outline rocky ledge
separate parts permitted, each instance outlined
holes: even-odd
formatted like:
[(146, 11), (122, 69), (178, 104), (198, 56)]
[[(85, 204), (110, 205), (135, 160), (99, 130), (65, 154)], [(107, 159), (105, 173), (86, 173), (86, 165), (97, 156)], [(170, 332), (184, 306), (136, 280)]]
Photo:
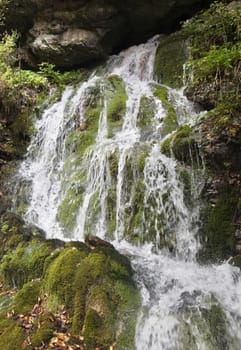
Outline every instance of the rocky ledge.
[(21, 33), (22, 47), (21, 52), (24, 60), (33, 66), (43, 61), (51, 62), (60, 68), (68, 68), (85, 64), (102, 59), (106, 56), (122, 48), (145, 40), (158, 32), (169, 32), (176, 29), (182, 19), (187, 18), (211, 2), (211, 0), (175, 0), (167, 2), (163, 0), (142, 1), (132, 0), (126, 0), (119, 2), (115, 0), (106, 1), (102, 0), (78, 0), (65, 2), (61, 1), (31, 0), (16, 1), (11, 0), (6, 17), (6, 25), (8, 29), (15, 29)]

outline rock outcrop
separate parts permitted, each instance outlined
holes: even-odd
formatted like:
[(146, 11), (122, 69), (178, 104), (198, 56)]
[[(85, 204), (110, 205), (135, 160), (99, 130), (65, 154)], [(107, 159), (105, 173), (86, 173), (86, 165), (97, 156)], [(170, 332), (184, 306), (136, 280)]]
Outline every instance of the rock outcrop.
[(212, 0), (176, 0), (167, 2), (163, 0), (142, 1), (132, 0), (125, 0), (121, 2), (114, 0), (93, 0), (89, 1), (81, 0), (64, 2), (59, 0), (55, 1), (37, 0), (12, 1), (9, 5), (9, 9), (6, 15), (6, 27), (18, 30), (21, 34), (23, 48), (22, 53), (25, 60), (33, 66), (43, 61), (51, 62), (60, 68), (68, 68), (90, 63), (94, 61), (103, 59), (106, 55), (117, 51), (122, 48), (145, 40), (152, 35), (159, 32), (170, 32), (177, 28), (181, 20), (193, 15), (199, 9), (209, 4)]

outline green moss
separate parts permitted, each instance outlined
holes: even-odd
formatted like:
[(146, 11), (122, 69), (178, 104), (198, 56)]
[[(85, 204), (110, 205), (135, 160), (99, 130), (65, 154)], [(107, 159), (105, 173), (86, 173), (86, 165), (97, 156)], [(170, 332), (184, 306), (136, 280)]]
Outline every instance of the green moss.
[(139, 179), (136, 184), (133, 197), (132, 198), (131, 209), (131, 213), (129, 213), (129, 221), (126, 229), (125, 236), (129, 238), (127, 239), (133, 242), (138, 242), (142, 241), (143, 237), (140, 236), (140, 232), (142, 232), (143, 221), (144, 201), (145, 186), (142, 179)]
[[(52, 312), (58, 311), (64, 305), (72, 321), (69, 332), (78, 335), (83, 335), (87, 348), (96, 347), (107, 348), (116, 341), (120, 332), (122, 337), (121, 344), (132, 344), (134, 337), (134, 319), (136, 319), (139, 305), (139, 294), (132, 280), (132, 270), (128, 259), (120, 254), (111, 247), (100, 246), (91, 251), (81, 242), (69, 242), (64, 245), (57, 241), (40, 242), (35, 239), (25, 245), (21, 244), (13, 252), (12, 260), (9, 254), (10, 268), (14, 267), (18, 276), (24, 266), (27, 278), (34, 275), (32, 269), (37, 269), (36, 275), (41, 274), (41, 279), (31, 281), (22, 286), (22, 275), (19, 279), (20, 289), (12, 301), (5, 306), (15, 310), (16, 314), (28, 314), (43, 295), (49, 296), (44, 303), (44, 313), (39, 315), (29, 335), (33, 347), (40, 347), (43, 341), (46, 345), (59, 326), (48, 315)], [(7, 332), (15, 336), (16, 348), (11, 344), (11, 349), (20, 349), (23, 342), (26, 338), (26, 333), (19, 332), (20, 328), (16, 324), (16, 320), (4, 320), (0, 314), (0, 328), (2, 332), (0, 336), (0, 346), (5, 345), (7, 340)], [(124, 338), (124, 334), (128, 334), (128, 340)], [(36, 265), (39, 260), (40, 268)], [(5, 227), (8, 231), (7, 224)]]
[(201, 217), (203, 224), (200, 234), (201, 234), (202, 244), (203, 247), (199, 253), (199, 257), (201, 261), (218, 261), (226, 259), (234, 254), (235, 238), (235, 228), (233, 220), (237, 207), (238, 202), (237, 193), (234, 192), (230, 186), (224, 186), (220, 191), (216, 204), (213, 205), (209, 204), (203, 211)]
[(109, 163), (109, 168), (112, 179), (115, 180), (117, 178), (118, 172), (118, 168), (119, 160), (117, 154), (118, 153), (112, 153), (109, 157), (108, 159)]
[(68, 135), (65, 143), (67, 155), (69, 154), (64, 166), (64, 180), (62, 184), (65, 193), (66, 193), (58, 209), (58, 220), (67, 233), (72, 230), (75, 224), (76, 217), (78, 210), (82, 203), (85, 186), (86, 172), (84, 169), (80, 169), (79, 166), (88, 149), (95, 143), (98, 131), (99, 119), (103, 106), (103, 97), (101, 91), (100, 82), (94, 86), (90, 87), (86, 98), (85, 117), (86, 129), (82, 131), (78, 128)]
[(144, 150), (142, 151), (141, 152), (139, 156), (138, 154), (137, 163), (137, 169), (139, 174), (142, 175), (143, 175), (143, 173), (145, 166), (146, 159), (148, 156), (148, 151)]
[(178, 88), (182, 86), (183, 66), (187, 58), (187, 49), (183, 37), (182, 33), (178, 32), (165, 37), (162, 37), (159, 45), (157, 49), (156, 54), (154, 66), (154, 76), (158, 82), (169, 86), (174, 88)]
[(154, 95), (158, 98), (159, 98), (162, 103), (163, 108), (166, 110), (166, 116), (163, 122), (162, 132), (163, 136), (167, 135), (172, 132), (176, 130), (178, 126), (178, 124), (176, 112), (172, 101), (167, 88), (163, 86), (157, 85), (159, 86), (155, 86), (154, 93)]
[[(116, 330), (117, 322), (115, 313), (116, 309), (116, 306), (112, 299), (113, 295), (111, 292), (111, 284), (109, 280), (105, 279), (100, 285), (96, 285), (92, 287), (90, 293), (88, 297), (88, 309), (84, 323), (84, 335), (85, 339), (93, 339), (93, 333), (95, 336), (96, 345), (101, 345), (101, 347), (106, 348), (110, 346), (114, 341), (116, 334)], [(88, 316), (90, 311), (93, 317), (94, 315), (91, 310), (95, 311), (95, 316), (98, 321), (98, 325), (97, 330), (93, 329), (93, 324), (89, 324)]]
[(108, 131), (109, 137), (112, 137), (114, 130), (120, 128), (126, 111), (126, 106), (127, 96), (123, 80), (117, 75), (112, 75), (107, 78), (106, 95), (108, 103), (107, 108), (107, 114), (109, 133)]
[(197, 349), (197, 338), (204, 344), (206, 348), (213, 350), (218, 349), (224, 350), (230, 347), (233, 349), (238, 349), (239, 347), (236, 343), (236, 341), (230, 334), (228, 329), (229, 327), (228, 321), (225, 315), (216, 299), (212, 297), (207, 306), (197, 310), (193, 309), (185, 310), (185, 316), (180, 322), (180, 342), (183, 346), (183, 348), (191, 347), (193, 349)]
[(120, 300), (119, 317), (121, 321), (120, 333), (117, 338), (116, 347), (117, 350), (130, 349), (134, 348), (135, 331), (136, 325), (137, 315), (141, 304), (140, 297), (135, 287), (132, 283), (127, 283), (129, 282), (119, 280), (115, 285), (115, 291)]
[(85, 341), (87, 348), (96, 348), (99, 344), (99, 340), (100, 338), (103, 334), (103, 323), (101, 318), (98, 313), (94, 310), (93, 309), (89, 309), (86, 314), (85, 320), (84, 324), (85, 324), (84, 332), (83, 333)]
[(91, 269), (87, 262), (84, 260), (78, 268), (73, 285), (73, 290), (76, 291), (73, 301), (74, 305), (73, 320), (71, 330), (74, 334), (80, 334), (83, 327), (86, 311), (86, 305), (87, 295), (92, 283), (93, 283), (93, 279), (91, 273)]
[(108, 247), (99, 247), (95, 249), (98, 252), (105, 255), (105, 257), (108, 263), (109, 264), (105, 266), (110, 270), (107, 271), (111, 273), (111, 277), (113, 277), (117, 280), (120, 279), (124, 279), (128, 278), (129, 280), (132, 275), (132, 270), (131, 265), (127, 257), (119, 253), (119, 252), (112, 248)]
[(85, 226), (84, 228), (85, 232), (85, 236), (90, 234), (96, 229), (96, 225), (98, 221), (99, 217), (100, 209), (101, 211), (100, 204), (100, 194), (99, 189), (92, 194), (92, 195), (89, 201), (88, 210), (87, 208)]
[(180, 180), (183, 185), (183, 189), (184, 199), (186, 205), (189, 206), (192, 204), (192, 194), (191, 181), (190, 174), (187, 169), (183, 168), (180, 169), (180, 174), (179, 176)]
[(193, 162), (192, 161), (192, 152), (194, 152), (196, 148), (195, 142), (193, 138), (191, 138), (191, 127), (187, 125), (183, 125), (171, 136), (164, 141), (161, 146), (161, 150), (165, 155), (170, 157), (172, 153), (172, 152), (176, 159), (189, 163)]
[(49, 243), (42, 243), (37, 240), (32, 240), (27, 247), (20, 243), (14, 251), (4, 255), (0, 268), (1, 275), (6, 286), (21, 287), (25, 283), (33, 279), (42, 277), (44, 266), (45, 261), (46, 257), (50, 254), (53, 249)]
[(35, 326), (34, 332), (30, 337), (31, 343), (33, 348), (38, 347), (40, 347), (43, 343), (46, 344), (47, 344), (54, 335), (54, 333), (56, 330), (56, 324), (52, 321), (48, 315), (43, 315), (45, 316), (40, 317), (39, 322), (42, 325), (39, 328)]
[(155, 115), (156, 107), (153, 98), (148, 98), (147, 96), (143, 95), (141, 98), (140, 102), (140, 106), (137, 118), (137, 126), (141, 128), (144, 127), (151, 127), (152, 123), (152, 120)]
[(107, 206), (107, 215), (108, 233), (107, 231), (108, 237), (113, 238), (113, 234), (115, 230), (116, 226), (116, 183), (115, 183), (108, 192), (107, 199), (106, 198)]
[(26, 337), (26, 335), (23, 330), (20, 326), (16, 324), (16, 321), (9, 319), (0, 318), (0, 327), (1, 331), (0, 340), (0, 345), (1, 349), (8, 350), (17, 350), (22, 349), (22, 345)]
[(75, 247), (62, 250), (55, 260), (50, 264), (46, 272), (43, 288), (46, 293), (49, 294), (48, 303), (48, 308), (55, 310), (59, 307), (63, 303), (68, 311), (73, 312), (73, 308), (74, 298), (76, 292), (73, 287), (73, 283), (75, 279), (75, 275), (79, 265), (82, 261), (86, 255), (86, 253), (77, 249)]
[(58, 213), (57, 218), (60, 223), (65, 230), (70, 231), (74, 228), (78, 211), (82, 203), (83, 199), (83, 189), (82, 187), (78, 188), (77, 186), (73, 186), (71, 187), (70, 187), (60, 205), (58, 208)]
[(34, 118), (32, 110), (30, 113), (29, 107), (25, 107), (22, 111), (15, 119), (11, 126), (12, 134), (13, 134), (14, 142), (16, 145), (16, 152), (21, 155), (22, 153), (26, 151), (26, 148), (34, 131)]
[[(91, 273), (93, 280), (98, 282), (89, 287), (90, 292), (85, 304), (88, 310), (84, 322), (84, 336), (88, 343), (97, 345), (101, 347), (106, 348), (113, 344), (117, 337), (117, 343), (121, 344), (128, 343), (129, 349), (133, 347), (135, 324), (138, 310), (140, 305), (139, 295), (131, 278), (132, 272), (130, 264), (126, 257), (121, 255), (113, 249), (108, 247), (98, 247), (86, 260), (91, 267)], [(93, 325), (92, 321), (98, 323), (97, 330), (93, 329)], [(120, 342), (118, 340), (121, 335)], [(92, 337), (94, 333), (94, 340)], [(126, 337), (124, 340), (124, 333)]]
[(17, 293), (14, 298), (14, 302), (13, 307), (14, 311), (18, 314), (24, 314), (30, 311), (34, 306), (37, 303), (39, 295), (40, 295), (41, 283), (39, 280), (34, 280), (23, 285), (23, 286)]
[(11, 306), (12, 308), (13, 300), (13, 296), (9, 295), (5, 295), (4, 294), (0, 295), (0, 317), (1, 319), (1, 314), (5, 313)]

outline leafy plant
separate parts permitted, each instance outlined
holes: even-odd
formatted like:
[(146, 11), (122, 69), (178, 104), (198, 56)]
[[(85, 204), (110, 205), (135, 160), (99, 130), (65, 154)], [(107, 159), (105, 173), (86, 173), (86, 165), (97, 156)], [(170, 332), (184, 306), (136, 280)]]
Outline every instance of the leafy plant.
[(232, 105), (236, 109), (237, 102), (241, 107), (240, 91), (241, 69), (241, 5), (236, 2), (228, 5), (222, 2), (214, 2), (208, 10), (204, 11), (197, 16), (185, 22), (182, 30), (188, 39), (190, 48), (190, 56), (186, 66), (186, 79), (188, 86), (188, 90), (195, 94), (199, 95), (206, 91), (211, 107), (219, 107), (227, 105), (226, 100), (229, 99), (229, 106)]

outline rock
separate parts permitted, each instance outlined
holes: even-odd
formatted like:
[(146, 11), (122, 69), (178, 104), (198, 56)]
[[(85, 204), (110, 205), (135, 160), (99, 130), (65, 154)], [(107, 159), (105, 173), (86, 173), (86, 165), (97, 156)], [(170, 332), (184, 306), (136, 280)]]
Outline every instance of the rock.
[(87, 129), (87, 125), (86, 121), (83, 121), (80, 125), (79, 127), (80, 131), (85, 131)]
[(67, 2), (60, 1), (32, 0), (10, 0), (9, 7), (6, 17), (6, 29), (17, 29), (21, 34), (23, 59), (33, 66), (43, 61), (51, 62), (60, 68), (67, 68), (85, 64), (102, 59), (107, 55), (132, 44), (144, 41), (156, 33), (175, 31), (179, 25), (180, 21), (192, 15), (211, 2), (208, 0), (203, 1), (197, 0), (175, 0), (168, 2), (161, 0), (153, 0), (151, 3), (147, 1), (127, 0), (120, 2), (113, 0), (107, 2), (103, 0), (93, 0), (89, 1), (83, 0), (71, 0)]
[(71, 66), (78, 65), (79, 62), (86, 63), (90, 60), (95, 60), (99, 59), (104, 58), (105, 55), (103, 50), (99, 43), (99, 39), (98, 34), (91, 31), (82, 29), (74, 28), (70, 28), (60, 34), (48, 34), (44, 33), (37, 36), (33, 42), (29, 46), (34, 56), (38, 58), (38, 61), (47, 61), (53, 63), (58, 66)]
[(110, 243), (106, 241), (99, 238), (100, 237), (88, 235), (85, 239), (85, 243), (92, 249), (100, 246), (105, 247), (109, 247), (114, 249), (114, 246)]
[(228, 263), (232, 265), (233, 266), (235, 266), (241, 268), (241, 255), (237, 255), (233, 257), (231, 257), (228, 259)]

